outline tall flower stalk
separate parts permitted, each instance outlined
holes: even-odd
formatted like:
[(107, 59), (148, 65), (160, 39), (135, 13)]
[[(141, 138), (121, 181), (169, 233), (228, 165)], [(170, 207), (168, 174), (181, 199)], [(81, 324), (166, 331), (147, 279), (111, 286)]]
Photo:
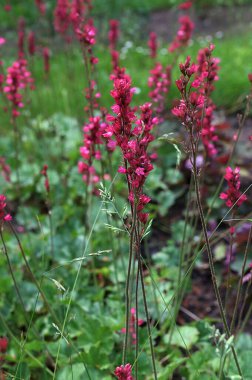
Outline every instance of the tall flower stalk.
[[(128, 228), (128, 232), (130, 236), (129, 259), (125, 293), (126, 303), (126, 320), (125, 337), (122, 362), (126, 365), (126, 360), (130, 328), (130, 324), (131, 292), (130, 281), (133, 275), (134, 259), (134, 253), (137, 261), (136, 286), (136, 295), (138, 291), (138, 281), (139, 277), (142, 291), (152, 358), (154, 378), (157, 379), (154, 353), (147, 302), (145, 291), (143, 269), (140, 252), (140, 245), (145, 231), (145, 227), (148, 220), (148, 215), (144, 210), (145, 205), (151, 200), (143, 191), (145, 181), (153, 167), (150, 156), (147, 151), (148, 145), (154, 138), (151, 132), (158, 121), (157, 119), (152, 116), (151, 104), (147, 103), (140, 107), (141, 115), (137, 118), (135, 111), (130, 105), (134, 91), (131, 85), (131, 78), (121, 70), (121, 76), (114, 79), (114, 87), (111, 94), (115, 101), (112, 109), (115, 115), (110, 115), (106, 118), (110, 123), (103, 135), (107, 138), (114, 136), (117, 146), (121, 149), (123, 160), (123, 164), (119, 167), (118, 171), (126, 176), (128, 191), (128, 197), (131, 213), (131, 222)], [(136, 307), (136, 333), (138, 330), (138, 310)], [(136, 336), (136, 344), (138, 348), (138, 336)]]
[[(173, 110), (173, 114), (179, 118), (186, 129), (188, 136), (187, 146), (190, 153), (190, 159), (192, 166), (192, 170), (194, 181), (196, 199), (204, 237), (205, 241), (209, 264), (214, 290), (218, 304), (221, 317), (227, 338), (231, 336), (222, 301), (217, 282), (214, 265), (213, 254), (211, 248), (207, 231), (207, 227), (202, 205), (200, 190), (199, 178), (200, 174), (197, 165), (197, 153), (201, 135), (202, 127), (201, 119), (204, 114), (204, 108), (207, 103), (207, 95), (202, 93), (201, 89), (204, 85), (204, 81), (198, 79), (195, 75), (198, 69), (198, 66), (191, 62), (190, 56), (186, 58), (185, 64), (180, 64), (181, 77), (175, 82), (181, 95), (181, 99), (178, 105)], [(236, 352), (234, 346), (231, 347), (234, 359), (240, 376), (242, 377), (241, 371)], [(214, 46), (209, 47), (209, 55), (211, 56)]]

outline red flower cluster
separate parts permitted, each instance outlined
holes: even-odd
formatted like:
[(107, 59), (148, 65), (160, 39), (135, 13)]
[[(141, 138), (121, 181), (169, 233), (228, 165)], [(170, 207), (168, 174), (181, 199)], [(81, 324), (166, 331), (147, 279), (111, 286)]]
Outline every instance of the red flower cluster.
[(16, 61), (7, 69), (6, 84), (4, 87), (4, 91), (7, 95), (8, 100), (12, 103), (12, 114), (14, 118), (20, 115), (18, 108), (22, 108), (24, 105), (22, 101), (23, 97), (21, 91), (30, 86), (30, 89), (34, 89), (34, 84), (33, 86), (34, 81), (32, 77), (31, 78), (31, 73), (27, 69), (27, 61), (23, 59), (19, 59), (21, 60)]
[(4, 9), (6, 12), (10, 12), (12, 10), (12, 6), (10, 4), (6, 4), (4, 7)]
[(247, 199), (247, 195), (241, 193), (240, 190), (240, 170), (237, 166), (234, 170), (230, 167), (226, 167), (226, 173), (224, 177), (227, 181), (228, 183), (228, 187), (227, 191), (220, 194), (220, 199), (226, 200), (226, 204), (229, 208), (230, 207), (234, 206), (234, 204), (238, 207)]
[[(209, 48), (207, 47), (203, 49), (199, 50), (197, 59), (198, 63), (198, 68), (196, 78), (199, 83), (199, 86), (203, 85), (201, 92), (208, 96), (208, 98), (214, 89), (213, 83), (219, 79), (218, 77), (219, 65), (220, 59), (218, 58), (212, 57), (212, 53), (215, 47), (212, 43)], [(196, 79), (193, 86), (196, 87)]]
[(5, 353), (6, 353), (8, 346), (8, 338), (6, 337), (0, 337), (0, 353), (4, 354)]
[(193, 23), (188, 15), (184, 15), (179, 18), (180, 27), (174, 40), (171, 44), (169, 48), (169, 52), (173, 52), (179, 48), (187, 46), (190, 39), (191, 39), (192, 33), (194, 29), (194, 23)]
[(20, 59), (24, 57), (24, 48), (25, 30), (25, 22), (24, 18), (20, 17), (18, 21), (18, 56)]
[(49, 73), (50, 69), (50, 52), (48, 47), (44, 47), (43, 49), (43, 53), (44, 67), (44, 71), (46, 75)]
[(95, 44), (96, 42), (95, 38), (96, 34), (96, 29), (93, 24), (93, 21), (94, 20), (90, 19), (80, 28), (76, 29), (76, 31), (79, 41), (83, 43), (87, 46), (91, 46)]
[(5, 196), (1, 194), (0, 197), (0, 220), (1, 222), (6, 221), (11, 221), (12, 219), (12, 218), (10, 214), (6, 214), (5, 212), (6, 204), (6, 198)]
[(150, 50), (150, 57), (152, 58), (156, 58), (157, 54), (157, 50), (158, 46), (157, 41), (157, 36), (155, 32), (151, 32), (149, 36), (148, 45), (148, 46)]
[(5, 44), (6, 42), (5, 38), (1, 37), (0, 38), (0, 46)]
[(45, 164), (43, 167), (42, 171), (41, 169), (41, 174), (45, 177), (44, 186), (47, 193), (51, 192), (50, 191), (50, 187), (48, 175), (47, 171), (48, 169), (48, 165)]
[(44, 2), (42, 1), (44, 0), (35, 0), (35, 3), (41, 15), (45, 15), (46, 11), (46, 7)]
[(85, 14), (91, 7), (91, 0), (57, 0), (56, 6), (54, 10), (54, 26), (56, 31), (64, 35), (67, 31), (71, 24), (75, 32), (79, 27), (80, 29), (81, 24), (84, 20)]
[(195, 87), (199, 86), (199, 90), (206, 98), (206, 102), (203, 117), (197, 122), (202, 123), (202, 129), (201, 133), (202, 137), (202, 141), (209, 157), (212, 157), (216, 155), (217, 151), (215, 144), (215, 142), (219, 139), (215, 133), (215, 127), (213, 123), (213, 113), (216, 107), (210, 97), (210, 95), (214, 89), (213, 83), (219, 79), (217, 73), (219, 69), (218, 63), (221, 61), (217, 58), (212, 57), (212, 53), (214, 49), (214, 45), (210, 45), (210, 48), (205, 48), (199, 51), (198, 56), (198, 69), (196, 74), (196, 78), (193, 83), (194, 88)]
[(186, 1), (182, 3), (177, 7), (182, 10), (187, 10), (191, 8), (193, 4), (193, 2), (191, 1)]
[(157, 115), (161, 115), (164, 110), (165, 106), (165, 96), (168, 92), (170, 88), (171, 84), (171, 67), (170, 65), (165, 68), (163, 68), (162, 64), (158, 62), (157, 62), (155, 66), (151, 71), (150, 69), (150, 76), (148, 79), (148, 86), (153, 89), (149, 93), (149, 95), (151, 99), (155, 105), (154, 110)]
[(125, 366), (123, 365), (122, 364), (119, 368), (118, 366), (114, 372), (114, 373), (117, 378), (117, 380), (134, 380), (132, 376), (132, 368), (130, 364), (126, 364)]
[(7, 182), (10, 182), (10, 175), (11, 171), (9, 165), (6, 164), (6, 161), (4, 157), (0, 157), (0, 166), (2, 174), (2, 175)]
[(93, 70), (95, 65), (98, 63), (98, 58), (93, 55), (92, 47), (96, 42), (96, 29), (94, 26), (93, 19), (89, 18), (85, 23), (80, 23), (79, 27), (75, 28), (75, 33), (78, 39), (82, 45), (84, 49), (84, 60), (87, 61), (87, 57), (91, 66), (91, 70)]
[[(192, 91), (195, 81), (192, 81), (192, 77), (198, 71), (198, 66), (193, 63), (191, 65), (191, 58), (188, 56), (186, 59), (185, 64), (180, 64), (179, 66), (182, 74), (180, 79), (176, 80), (176, 84), (179, 91), (181, 95), (181, 99), (178, 106), (176, 106), (172, 109), (172, 113), (176, 116), (181, 119), (185, 126), (188, 130), (192, 130), (192, 128), (196, 126), (199, 131), (198, 119), (199, 121), (199, 112), (204, 105), (205, 101), (205, 96), (199, 92)], [(198, 81), (196, 86), (198, 88)]]
[[(149, 173), (153, 168), (150, 157), (147, 152), (147, 148), (149, 144), (155, 137), (150, 133), (154, 126), (158, 123), (158, 119), (152, 117), (151, 103), (147, 103), (140, 107), (141, 111), (141, 116), (139, 120), (136, 120), (136, 115), (130, 105), (134, 91), (131, 86), (131, 78), (127, 75), (121, 73), (121, 78), (114, 78), (114, 88), (110, 93), (115, 100), (115, 104), (112, 109), (116, 116), (108, 115), (107, 120), (112, 123), (106, 129), (104, 137), (108, 138), (115, 137), (117, 145), (120, 147), (123, 155), (124, 165), (119, 168), (120, 173), (126, 174), (129, 187), (129, 200), (133, 208), (136, 206), (137, 218), (144, 224), (147, 222), (148, 214), (142, 212), (143, 208), (151, 199), (143, 194), (143, 186)], [(135, 122), (135, 127), (133, 128), (133, 122)]]
[(36, 48), (35, 41), (35, 33), (31, 31), (28, 35), (28, 51), (31, 56), (33, 56), (35, 53)]
[(172, 109), (172, 113), (180, 119), (188, 130), (189, 131), (201, 135), (202, 141), (208, 155), (210, 157), (214, 156), (217, 152), (215, 144), (218, 138), (215, 133), (215, 128), (213, 124), (213, 113), (215, 109), (215, 106), (210, 97), (210, 95), (214, 88), (213, 84), (218, 78), (217, 73), (219, 60), (211, 56), (214, 47), (213, 45), (209, 48), (203, 49), (199, 51), (198, 60), (198, 64), (190, 63), (190, 57), (187, 57), (185, 64), (180, 64), (180, 70), (182, 74), (179, 80), (175, 82), (181, 94), (181, 99), (178, 106), (177, 106)]
[(106, 125), (99, 116), (94, 117), (90, 117), (88, 124), (84, 125), (83, 129), (84, 135), (83, 145), (80, 149), (80, 153), (85, 162), (80, 161), (78, 164), (79, 173), (83, 174), (83, 179), (88, 185), (91, 183), (95, 183), (99, 182), (100, 178), (92, 164), (93, 160), (101, 160), (101, 151), (96, 146), (103, 144), (102, 138)]
[(56, 6), (54, 10), (54, 27), (56, 31), (64, 35), (69, 27), (71, 21), (70, 14), (70, 4), (68, 0), (57, 0), (57, 2)]
[(110, 26), (108, 34), (109, 42), (109, 46), (112, 51), (116, 49), (116, 45), (119, 37), (119, 26), (120, 24), (118, 20), (116, 20), (112, 19), (111, 21), (110, 19), (109, 26)]
[[(131, 335), (132, 343), (134, 346), (136, 343), (136, 331), (135, 327), (136, 321), (136, 315), (135, 317), (136, 312), (135, 308), (131, 308), (131, 313), (129, 325), (129, 331)], [(138, 319), (138, 326), (140, 326), (145, 322), (142, 319)], [(126, 328), (122, 328), (121, 331), (122, 333), (126, 333)]]

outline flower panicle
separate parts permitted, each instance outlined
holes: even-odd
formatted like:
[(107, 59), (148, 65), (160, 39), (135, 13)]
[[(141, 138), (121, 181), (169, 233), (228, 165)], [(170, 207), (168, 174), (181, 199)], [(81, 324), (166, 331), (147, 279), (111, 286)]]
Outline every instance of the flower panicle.
[(148, 44), (150, 57), (153, 59), (155, 59), (157, 56), (158, 43), (157, 38), (157, 34), (154, 32), (150, 32), (149, 37)]
[(24, 107), (23, 96), (22, 92), (29, 86), (32, 91), (34, 88), (34, 80), (31, 75), (30, 71), (27, 68), (27, 61), (24, 59), (19, 59), (12, 64), (7, 70), (7, 73), (5, 83), (3, 90), (6, 95), (7, 99), (11, 102), (12, 106), (12, 114), (14, 118), (18, 117), (20, 115), (19, 108)]
[(149, 96), (154, 105), (153, 109), (155, 113), (159, 116), (161, 122), (161, 116), (164, 111), (165, 107), (165, 99), (169, 91), (171, 84), (171, 74), (172, 68), (170, 64), (164, 68), (160, 62), (157, 62), (152, 70), (150, 70), (150, 75), (148, 79), (148, 85), (151, 89)]
[(172, 113), (181, 120), (188, 131), (195, 133), (200, 136), (206, 152), (209, 158), (215, 157), (217, 153), (216, 142), (219, 139), (215, 132), (214, 119), (213, 121), (215, 106), (210, 96), (214, 88), (214, 82), (219, 79), (217, 73), (219, 69), (219, 59), (211, 56), (214, 49), (214, 45), (210, 45), (210, 48), (201, 49), (198, 54), (197, 64), (191, 62), (190, 56), (187, 57), (185, 63), (180, 63), (179, 67), (181, 72), (181, 76), (176, 82), (177, 87), (181, 95), (181, 98), (178, 104), (172, 109)]
[(148, 145), (154, 138), (151, 132), (154, 127), (158, 123), (158, 119), (152, 115), (151, 103), (146, 103), (140, 107), (141, 115), (137, 118), (135, 110), (130, 106), (134, 90), (131, 86), (131, 79), (127, 74), (123, 74), (120, 78), (114, 78), (114, 87), (111, 94), (115, 101), (112, 110), (116, 116), (108, 115), (107, 120), (109, 124), (103, 135), (107, 138), (115, 138), (116, 144), (120, 147), (123, 157), (124, 165), (119, 167), (118, 172), (126, 175), (129, 188), (129, 192), (128, 199), (132, 206), (136, 205), (137, 217), (141, 223), (146, 224), (148, 219), (148, 214), (141, 211), (144, 207), (151, 199), (143, 194), (143, 188), (145, 181), (153, 167), (150, 156), (147, 151)]
[(6, 213), (6, 198), (2, 193), (0, 196), (0, 220), (3, 224), (4, 221), (8, 222), (12, 220), (12, 216), (8, 213)]
[(228, 189), (220, 194), (220, 199), (225, 200), (226, 205), (230, 208), (234, 206), (234, 205), (237, 207), (241, 206), (243, 202), (247, 200), (247, 196), (246, 195), (241, 193), (240, 188), (241, 183), (240, 180), (240, 169), (241, 168), (237, 167), (233, 170), (230, 166), (226, 168), (226, 173), (224, 177), (226, 180), (228, 185)]
[(115, 369), (114, 373), (117, 378), (117, 380), (134, 380), (134, 379), (132, 375), (132, 366), (128, 363), (129, 364), (119, 366)]

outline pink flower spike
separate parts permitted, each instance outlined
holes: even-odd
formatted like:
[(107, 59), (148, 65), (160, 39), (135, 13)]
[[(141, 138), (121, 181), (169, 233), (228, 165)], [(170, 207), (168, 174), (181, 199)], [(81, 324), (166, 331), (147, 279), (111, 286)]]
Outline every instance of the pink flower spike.
[(8, 222), (12, 220), (12, 218), (10, 214), (6, 214), (5, 216), (6, 201), (6, 197), (2, 194), (0, 196), (0, 221), (6, 221)]
[(191, 8), (193, 4), (193, 2), (191, 1), (186, 1), (182, 3), (177, 7), (181, 10), (187, 10)]
[(0, 37), (0, 46), (6, 43), (6, 39), (2, 37)]
[(132, 368), (130, 364), (126, 364), (125, 366), (123, 365), (122, 364), (119, 368), (118, 366), (114, 372), (114, 373), (117, 378), (117, 380), (134, 380), (132, 376)]
[(246, 195), (241, 193), (240, 188), (240, 170), (237, 166), (234, 170), (230, 167), (226, 167), (226, 173), (224, 177), (227, 180), (228, 184), (228, 188), (226, 192), (222, 192), (219, 197), (220, 197), (220, 199), (226, 200), (226, 203), (227, 207), (232, 207), (234, 206), (239, 207), (243, 202), (247, 200), (247, 196)]

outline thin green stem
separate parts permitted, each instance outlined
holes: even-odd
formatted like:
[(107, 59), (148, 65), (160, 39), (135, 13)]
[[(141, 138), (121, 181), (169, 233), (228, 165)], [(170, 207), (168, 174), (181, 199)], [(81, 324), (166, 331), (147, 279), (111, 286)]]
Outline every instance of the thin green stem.
[[(196, 158), (196, 154), (195, 147), (192, 139), (191, 141), (193, 160), (193, 171), (195, 187), (196, 196), (198, 208), (202, 226), (206, 247), (207, 252), (208, 256), (209, 264), (214, 290), (218, 304), (221, 317), (227, 337), (228, 339), (231, 336), (226, 317), (221, 298), (218, 287), (217, 282), (214, 265), (213, 256), (211, 250), (209, 239), (207, 232), (207, 228), (202, 207), (201, 202), (200, 195), (200, 191), (198, 183), (197, 169)], [(240, 366), (238, 360), (236, 352), (233, 344), (231, 348), (236, 365), (239, 375), (243, 378)]]
[(138, 359), (137, 361), (139, 350), (139, 319), (138, 300), (138, 294), (139, 282), (140, 266), (140, 262), (141, 258), (140, 257), (140, 253), (138, 249), (137, 260), (137, 268), (136, 283), (135, 296), (136, 314), (135, 328), (136, 330), (136, 341), (135, 360), (136, 358), (135, 365), (135, 380), (138, 380)]
[(122, 361), (124, 366), (126, 363), (126, 356), (128, 341), (129, 332), (130, 310), (131, 295), (130, 294), (130, 287), (131, 269), (133, 260), (134, 250), (134, 236), (136, 221), (136, 205), (133, 210), (132, 220), (132, 224), (130, 234), (130, 239), (129, 256), (128, 269), (127, 274), (125, 291), (126, 305), (126, 313), (125, 317), (126, 321), (126, 329), (124, 343), (123, 350), (123, 354)]
[(241, 294), (243, 279), (245, 272), (247, 261), (248, 255), (248, 251), (250, 243), (252, 236), (252, 227), (250, 227), (249, 235), (248, 238), (245, 250), (242, 268), (241, 276), (239, 282), (236, 300), (232, 318), (231, 323), (230, 329), (231, 333), (233, 333), (237, 312), (241, 297)]
[[(227, 311), (228, 300), (230, 295), (230, 291), (231, 283), (230, 285), (231, 275), (231, 262), (233, 254), (233, 248), (234, 236), (232, 229), (230, 232), (230, 242), (228, 256), (228, 260), (227, 277), (226, 290), (224, 308), (227, 313)], [(234, 219), (234, 211), (233, 209), (231, 218)], [(231, 227), (233, 230), (233, 222), (231, 222)], [(230, 330), (231, 332), (231, 329)]]
[(142, 261), (140, 261), (140, 275), (142, 290), (144, 305), (145, 312), (146, 318), (149, 341), (151, 352), (152, 364), (153, 368), (154, 380), (157, 380), (157, 374), (155, 360), (154, 345), (153, 347), (152, 334), (151, 327), (150, 323), (149, 316), (147, 301), (144, 282), (143, 268)]
[(24, 349), (27, 355), (35, 362), (36, 362), (39, 367), (47, 372), (47, 374), (53, 377), (53, 374), (51, 370), (44, 366), (46, 365), (43, 363), (36, 357), (26, 348), (21, 346), (20, 340), (17, 339), (10, 329), (5, 321), (5, 319), (1, 313), (0, 314), (0, 320), (6, 331), (8, 331), (8, 333), (9, 335), (16, 344)]

